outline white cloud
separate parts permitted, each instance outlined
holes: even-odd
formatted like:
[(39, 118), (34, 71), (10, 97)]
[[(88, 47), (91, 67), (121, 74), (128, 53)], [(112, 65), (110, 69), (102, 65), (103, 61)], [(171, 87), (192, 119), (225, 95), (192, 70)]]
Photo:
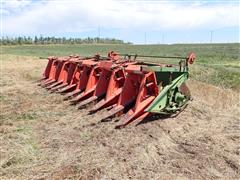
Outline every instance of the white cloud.
[(100, 26), (104, 28), (142, 29), (155, 30), (202, 29), (206, 28), (213, 29), (225, 27), (238, 26), (239, 20), (239, 7), (235, 3), (209, 4), (193, 3), (189, 4), (185, 3), (161, 1), (127, 1), (105, 0), (78, 0), (39, 1), (37, 2), (11, 0), (3, 3), (3, 12), (7, 11), (9, 13), (4, 13), (3, 20), (3, 34), (49, 34), (71, 32), (82, 32)]
[(20, 12), (25, 8), (33, 2), (29, 0), (2, 0), (2, 3), (1, 1), (3, 8), (4, 12), (2, 13), (5, 14), (10, 15), (12, 13), (16, 13)]

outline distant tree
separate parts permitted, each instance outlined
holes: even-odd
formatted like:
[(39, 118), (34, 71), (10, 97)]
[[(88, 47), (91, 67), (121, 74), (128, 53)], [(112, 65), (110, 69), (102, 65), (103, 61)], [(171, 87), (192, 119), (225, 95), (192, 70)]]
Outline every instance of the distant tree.
[[(99, 43), (118, 44), (122, 44), (126, 43), (122, 40), (120, 40), (113, 38), (101, 38), (97, 37), (91, 38), (92, 37), (82, 38), (72, 38), (60, 37), (56, 38), (55, 36), (49, 37), (43, 37), (41, 34), (40, 37), (36, 36), (34, 36), (34, 38), (27, 36), (29, 37), (23, 36), (15, 37), (11, 37), (11, 38), (7, 36), (5, 37), (1, 37), (0, 41), (2, 45), (13, 45), (32, 44), (36, 44), (34, 45), (41, 44), (84, 44), (82, 43), (88, 44)], [(132, 44), (129, 42), (127, 42), (127, 44)]]
[(38, 39), (36, 35), (34, 38), (34, 44), (37, 44), (38, 43)]
[(17, 40), (17, 42), (20, 46), (22, 44), (23, 38), (22, 37), (18, 37)]
[(28, 37), (27, 40), (27, 44), (32, 44), (33, 42), (32, 38), (30, 37)]

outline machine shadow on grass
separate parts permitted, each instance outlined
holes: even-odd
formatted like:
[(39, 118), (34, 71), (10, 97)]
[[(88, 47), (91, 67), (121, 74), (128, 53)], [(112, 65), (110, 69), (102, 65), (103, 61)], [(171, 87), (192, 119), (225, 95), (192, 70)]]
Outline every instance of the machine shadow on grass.
[[(160, 115), (153, 115), (146, 118), (140, 122), (135, 125), (136, 126), (142, 125), (147, 123), (151, 123), (155, 121), (164, 121), (169, 120), (177, 116), (178, 116), (178, 114), (174, 115), (175, 116), (168, 114), (164, 114)], [(111, 118), (103, 119), (97, 122), (98, 123), (106, 123), (111, 121), (116, 122), (120, 122), (121, 116), (117, 118)], [(115, 128), (118, 129), (120, 128)]]
[(136, 126), (142, 125), (148, 123), (150, 123), (156, 121), (166, 121), (171, 119), (172, 118), (176, 117), (178, 115), (174, 116), (167, 114), (169, 115), (165, 114), (162, 114), (164, 115), (154, 115), (146, 118), (142, 121), (135, 125)]

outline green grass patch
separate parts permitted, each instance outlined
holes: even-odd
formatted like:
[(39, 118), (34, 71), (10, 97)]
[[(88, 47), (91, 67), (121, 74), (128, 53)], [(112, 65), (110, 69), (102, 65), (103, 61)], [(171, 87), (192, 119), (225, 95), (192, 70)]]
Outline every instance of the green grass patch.
[(22, 113), (17, 116), (17, 120), (22, 120), (26, 121), (31, 120), (36, 120), (38, 116), (37, 115), (36, 113)]
[(31, 132), (32, 129), (30, 127), (26, 126), (20, 126), (16, 128), (15, 131), (16, 132), (22, 133), (26, 133), (27, 131), (27, 133)]
[(70, 45), (34, 45), (12, 46), (3, 46), (3, 54), (13, 54), (18, 55), (44, 57), (52, 55), (61, 56), (59, 55), (79, 54), (83, 56), (85, 55), (90, 56), (88, 55), (93, 55), (96, 53), (100, 53), (104, 55), (111, 50), (117, 51), (120, 53), (129, 53), (145, 55), (169, 55), (184, 56), (190, 52), (195, 52), (198, 57), (198, 61), (203, 62), (221, 61), (227, 58), (234, 59), (240, 59), (239, 50), (239, 44), (187, 44), (165, 45), (124, 45), (92, 44)]
[(212, 77), (210, 77), (210, 82), (211, 82), (216, 85), (219, 86), (227, 88), (238, 89), (240, 89), (240, 72), (234, 69), (232, 71), (232, 68), (216, 67), (215, 68), (216, 72), (217, 72), (216, 76)]
[[(145, 55), (177, 56), (186, 56), (190, 52), (195, 52), (197, 56), (197, 59), (194, 65), (190, 66), (191, 77), (196, 80), (197, 80), (228, 88), (238, 89), (240, 86), (240, 82), (239, 78), (240, 74), (240, 55), (239, 51), (240, 45), (239, 43), (233, 43), (231, 44), (187, 44), (165, 45), (144, 45), (110, 44), (98, 44), (64, 45), (33, 45), (11, 46), (3, 46), (3, 54), (9, 54), (29, 56), (42, 57), (46, 57), (51, 55), (60, 56), (66, 56), (72, 54), (79, 54), (82, 56), (90, 56), (99, 53), (106, 56), (107, 52), (113, 50), (122, 53)], [(151, 62), (161, 63), (178, 64), (178, 60), (173, 59), (145, 58), (140, 60)], [(24, 77), (30, 80), (35, 80), (36, 78), (29, 74), (25, 74)]]

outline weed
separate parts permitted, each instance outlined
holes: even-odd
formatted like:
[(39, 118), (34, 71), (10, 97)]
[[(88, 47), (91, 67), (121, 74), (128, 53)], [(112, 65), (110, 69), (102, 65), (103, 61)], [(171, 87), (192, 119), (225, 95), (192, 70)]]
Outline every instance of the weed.
[(31, 120), (36, 120), (37, 118), (37, 114), (35, 113), (22, 113), (17, 116), (17, 120), (22, 120), (26, 121)]

